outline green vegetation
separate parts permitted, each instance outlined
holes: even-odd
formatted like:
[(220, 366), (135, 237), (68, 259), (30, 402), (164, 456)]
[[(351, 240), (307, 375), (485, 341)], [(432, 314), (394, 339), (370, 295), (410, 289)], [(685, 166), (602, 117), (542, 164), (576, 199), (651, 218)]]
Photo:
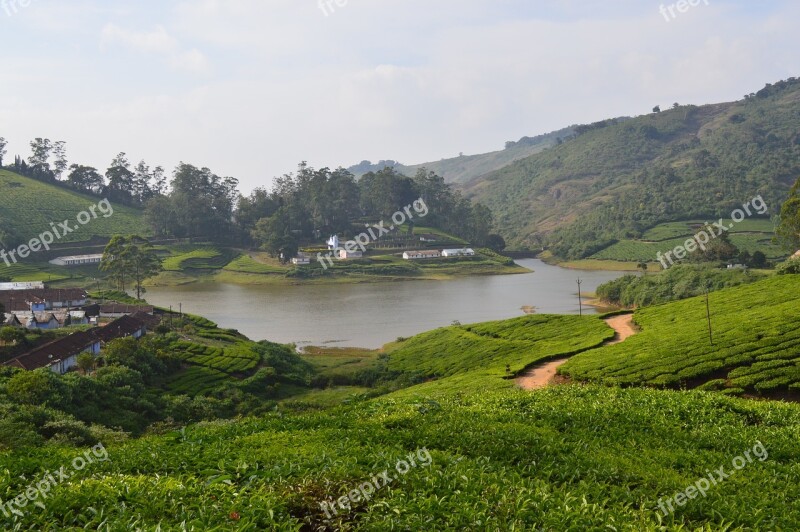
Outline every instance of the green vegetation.
[(627, 275), (599, 286), (596, 291), (596, 296), (606, 303), (626, 307), (639, 307), (679, 300), (703, 294), (706, 290), (715, 291), (720, 289), (758, 281), (766, 277), (762, 274), (740, 269), (725, 270), (699, 265), (677, 265), (657, 275), (639, 276)]
[[(471, 183), (465, 192), (492, 209), (497, 228), (512, 247), (537, 249), (545, 244), (559, 259), (587, 258), (619, 241), (641, 239), (647, 230), (669, 221), (725, 218), (747, 201), (761, 194), (769, 209), (769, 215), (777, 214), (800, 170), (798, 103), (800, 80), (794, 79), (773, 85), (739, 102), (700, 106), (680, 106), (664, 112), (623, 120), (611, 120), (580, 129), (578, 136), (555, 147), (516, 162)], [(615, 257), (629, 257), (634, 260), (654, 260), (651, 253), (633, 256), (621, 253)]]
[[(686, 222), (673, 222), (661, 224), (645, 232), (641, 239), (627, 239), (614, 243), (592, 255), (592, 259), (622, 261), (655, 261), (658, 253), (664, 254), (678, 246), (683, 246), (687, 240), (703, 229), (704, 222), (695, 220)], [(728, 234), (730, 242), (740, 251), (750, 254), (760, 251), (770, 260), (776, 260), (786, 256), (786, 251), (772, 241), (775, 236), (773, 222), (765, 219), (750, 219), (734, 225)], [(723, 222), (727, 227), (733, 223), (729, 220)]]
[[(610, 525), (619, 530), (704, 529), (791, 530), (799, 526), (797, 457), (800, 410), (794, 405), (749, 402), (713, 394), (611, 389), (593, 386), (552, 388), (532, 394), (513, 390), (495, 391), (469, 389), (431, 399), (425, 384), (398, 395), (369, 401), (355, 399), (330, 411), (274, 412), (257, 418), (211, 422), (119, 444), (106, 444), (109, 461), (93, 464), (54, 490), (43, 509), (34, 507), (22, 517), (0, 515), (0, 524), (28, 529), (99, 528), (261, 530), (444, 530), (601, 529)], [(31, 479), (69, 463), (85, 449), (52, 447), (0, 454), (4, 501), (23, 491)], [(722, 466), (731, 471), (731, 459), (752, 448), (760, 440), (769, 453), (767, 461), (756, 461), (667, 517), (658, 510), (658, 503)], [(386, 469), (398, 480), (328, 521), (319, 503), (339, 497)], [(413, 467), (403, 476), (393, 471), (399, 460), (423, 447), (431, 451), (431, 465)]]
[[(59, 223), (68, 219), (71, 226), (76, 224), (78, 214), (97, 204), (99, 198), (38, 181), (0, 168), (0, 232), (0, 242), (5, 249), (10, 249), (28, 241), (45, 231), (51, 230), (50, 223)], [(57, 243), (82, 242), (90, 240), (94, 236), (109, 238), (114, 234), (136, 232), (143, 234), (152, 233), (144, 222), (140, 210), (113, 203), (113, 215), (106, 217), (101, 215), (60, 239)]]
[(634, 320), (643, 330), (621, 344), (583, 353), (573, 358), (560, 368), (560, 372), (576, 379), (623, 385), (646, 385), (664, 387), (699, 386), (734, 393), (747, 393), (775, 397), (796, 397), (800, 387), (800, 330), (797, 326), (800, 310), (797, 301), (800, 278), (796, 275), (784, 275), (712, 293), (709, 298), (714, 345), (710, 345), (704, 296), (637, 310)]

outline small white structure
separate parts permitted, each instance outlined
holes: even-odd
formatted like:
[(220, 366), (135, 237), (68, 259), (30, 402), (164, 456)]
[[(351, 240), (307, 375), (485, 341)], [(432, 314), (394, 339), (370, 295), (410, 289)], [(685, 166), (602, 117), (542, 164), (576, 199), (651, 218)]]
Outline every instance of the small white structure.
[(336, 250), (340, 248), (339, 244), (340, 244), (339, 240), (338, 235), (333, 235), (328, 239), (327, 244), (329, 250)]
[(0, 291), (13, 290), (24, 290), (45, 289), (44, 282), (38, 281), (40, 282), (6, 282), (0, 283)]
[(459, 249), (446, 249), (442, 251), (442, 257), (452, 257), (471, 256), (475, 256), (475, 251), (470, 248), (463, 248)]
[(348, 249), (338, 249), (338, 258), (342, 260), (362, 258), (363, 256), (363, 252), (359, 250), (351, 251), (346, 250)]
[(441, 252), (437, 250), (423, 250), (421, 251), (407, 251), (403, 253), (403, 259), (408, 260), (416, 260), (423, 259), (438, 258), (442, 256)]
[(100, 264), (103, 254), (93, 254), (91, 255), (82, 255), (58, 257), (49, 261), (52, 264), (60, 266), (74, 266), (90, 264)]
[(300, 256), (300, 255), (291, 259), (291, 262), (295, 265), (306, 265), (310, 264), (311, 259), (307, 256)]

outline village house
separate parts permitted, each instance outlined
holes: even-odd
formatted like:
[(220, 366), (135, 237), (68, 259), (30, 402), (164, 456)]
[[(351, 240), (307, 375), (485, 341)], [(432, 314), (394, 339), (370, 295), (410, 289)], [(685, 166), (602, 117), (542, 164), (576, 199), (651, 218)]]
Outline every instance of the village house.
[(82, 255), (58, 257), (49, 261), (52, 264), (60, 266), (74, 266), (92, 264), (100, 264), (103, 254), (92, 254), (90, 255)]
[(44, 282), (40, 281), (35, 282), (0, 282), (0, 291), (15, 290), (21, 290), (44, 289), (45, 287)]
[(407, 251), (403, 253), (403, 259), (408, 260), (428, 259), (433, 258), (437, 258), (441, 257), (441, 252), (437, 250), (422, 250), (420, 251)]
[(102, 341), (91, 331), (82, 331), (46, 344), (37, 348), (6, 363), (7, 366), (16, 367), (29, 371), (41, 368), (48, 368), (55, 373), (62, 375), (77, 365), (77, 357), (82, 353), (87, 352), (95, 356), (99, 355)]
[(442, 251), (442, 257), (452, 257), (471, 256), (475, 256), (475, 251), (470, 248), (464, 248), (460, 249), (446, 249)]
[(303, 255), (299, 255), (293, 258), (292, 258), (291, 262), (295, 265), (306, 265), (310, 264), (311, 260), (310, 257)]
[(42, 312), (18, 311), (5, 314), (5, 325), (8, 326), (35, 329), (50, 330), (75, 325), (84, 325), (89, 323), (86, 312), (81, 310), (72, 310), (60, 309), (47, 312)]
[(6, 290), (0, 290), (0, 303), (7, 312), (22, 311), (40, 312), (63, 308), (75, 308), (84, 306), (88, 297), (85, 290), (77, 288), (46, 289)]
[(101, 354), (102, 346), (113, 340), (130, 337), (137, 339), (142, 337), (147, 333), (148, 327), (155, 327), (160, 322), (159, 318), (143, 313), (139, 313), (129, 316), (124, 316), (110, 323), (104, 327), (94, 328), (87, 331), (80, 331), (38, 347), (4, 364), (8, 366), (29, 370), (48, 368), (55, 373), (63, 374), (77, 366), (77, 357), (84, 352), (97, 356)]
[(99, 304), (99, 317), (104, 318), (118, 318), (134, 314), (138, 312), (149, 314), (153, 314), (154, 310), (154, 306), (122, 304), (117, 303)]

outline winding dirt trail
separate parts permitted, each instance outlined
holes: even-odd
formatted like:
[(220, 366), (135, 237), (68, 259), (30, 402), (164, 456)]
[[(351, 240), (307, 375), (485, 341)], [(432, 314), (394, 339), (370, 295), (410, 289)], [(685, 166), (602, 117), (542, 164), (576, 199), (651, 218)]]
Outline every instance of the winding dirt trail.
[[(556, 374), (558, 368), (570, 359), (567, 357), (543, 363), (533, 367), (521, 376), (515, 379), (516, 384), (521, 388), (525, 390), (533, 390), (542, 388), (548, 386), (553, 380)], [(637, 332), (632, 322), (633, 314), (625, 314), (603, 319), (607, 324), (614, 329), (616, 333), (613, 339), (608, 341), (603, 344), (604, 346), (617, 344), (622, 342)]]

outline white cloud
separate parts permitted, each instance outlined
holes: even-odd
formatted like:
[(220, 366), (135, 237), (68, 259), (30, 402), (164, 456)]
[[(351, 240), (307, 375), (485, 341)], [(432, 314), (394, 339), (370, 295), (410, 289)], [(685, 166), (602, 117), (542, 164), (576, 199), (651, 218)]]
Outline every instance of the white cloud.
[(108, 23), (102, 30), (101, 35), (103, 44), (120, 44), (139, 52), (156, 54), (164, 57), (169, 65), (177, 69), (200, 73), (208, 73), (210, 66), (205, 56), (197, 49), (182, 50), (181, 46), (177, 39), (171, 36), (163, 26), (157, 26), (153, 31), (138, 32), (122, 28), (112, 23)]

